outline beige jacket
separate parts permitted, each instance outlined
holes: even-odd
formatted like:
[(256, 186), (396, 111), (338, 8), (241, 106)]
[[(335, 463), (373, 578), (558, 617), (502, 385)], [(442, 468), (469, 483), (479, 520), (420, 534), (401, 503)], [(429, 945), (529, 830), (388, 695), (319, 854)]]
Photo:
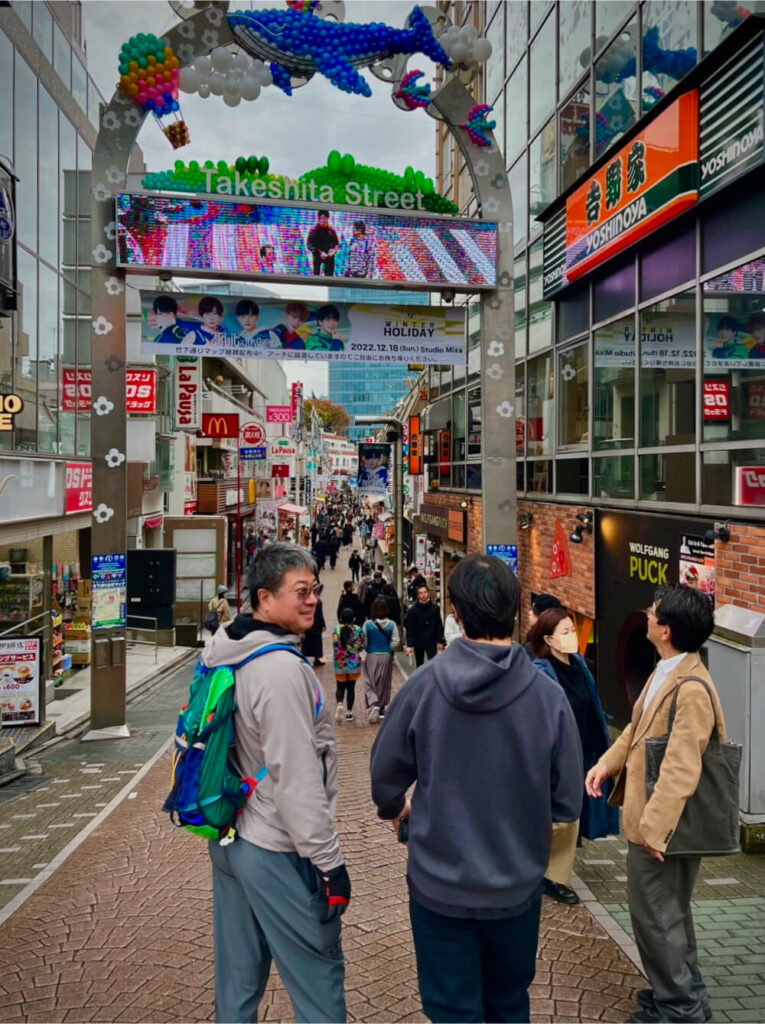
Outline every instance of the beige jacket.
[[(650, 677), (634, 706), (632, 719), (619, 738), (599, 760), (616, 782), (609, 803), (623, 807), (622, 827), (628, 841), (639, 844), (644, 841), (657, 850), (666, 850), (689, 798), (696, 790), (701, 774), (701, 759), (711, 737), (716, 711), (721, 743), (726, 740), (724, 716), (713, 682), (697, 653), (689, 653), (675, 670), (669, 675), (653, 698), (644, 717), (642, 713)], [(673, 693), (681, 680), (688, 676), (697, 676), (706, 681), (712, 691), (714, 711), (707, 692), (699, 682), (688, 682), (682, 687), (678, 696), (675, 720), (656, 786), (650, 800), (646, 797), (645, 764), (645, 738), (667, 735), (670, 706)]]

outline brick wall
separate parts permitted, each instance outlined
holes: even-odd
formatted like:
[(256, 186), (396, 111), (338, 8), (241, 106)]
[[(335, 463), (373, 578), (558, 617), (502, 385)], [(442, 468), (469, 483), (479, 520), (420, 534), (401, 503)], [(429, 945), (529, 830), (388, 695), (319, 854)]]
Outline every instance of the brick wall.
[(730, 523), (731, 539), (726, 543), (716, 542), (715, 554), (717, 575), (716, 590), (716, 606), (732, 604), (759, 612), (765, 611), (765, 526), (747, 525)]
[(569, 543), (573, 575), (550, 579), (549, 572), (555, 523), (560, 521), (568, 537), (577, 523), (576, 515), (587, 510), (586, 506), (573, 506), (525, 501), (518, 502), (518, 514), (533, 515), (529, 530), (518, 530), (519, 560), (519, 575), (522, 591), (521, 609), (524, 616), (530, 602), (530, 593), (552, 593), (567, 607), (590, 618), (595, 618), (594, 575), (594, 534), (583, 533), (583, 544)]

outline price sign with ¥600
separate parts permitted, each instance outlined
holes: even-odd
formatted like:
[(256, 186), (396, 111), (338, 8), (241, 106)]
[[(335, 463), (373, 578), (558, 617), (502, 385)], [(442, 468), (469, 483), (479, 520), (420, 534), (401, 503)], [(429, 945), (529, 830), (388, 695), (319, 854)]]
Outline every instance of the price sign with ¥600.
[(249, 446), (259, 446), (264, 443), (266, 436), (265, 430), (263, 426), (255, 421), (250, 421), (242, 425), (241, 430), (241, 439)]

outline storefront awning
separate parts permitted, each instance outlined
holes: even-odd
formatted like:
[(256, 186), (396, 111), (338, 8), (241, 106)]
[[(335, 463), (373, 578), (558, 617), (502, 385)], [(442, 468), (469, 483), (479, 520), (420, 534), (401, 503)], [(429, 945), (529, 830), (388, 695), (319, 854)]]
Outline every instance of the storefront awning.
[(302, 515), (307, 514), (308, 508), (289, 503), (284, 504), (279, 506), (278, 511), (281, 515), (283, 513), (289, 515)]

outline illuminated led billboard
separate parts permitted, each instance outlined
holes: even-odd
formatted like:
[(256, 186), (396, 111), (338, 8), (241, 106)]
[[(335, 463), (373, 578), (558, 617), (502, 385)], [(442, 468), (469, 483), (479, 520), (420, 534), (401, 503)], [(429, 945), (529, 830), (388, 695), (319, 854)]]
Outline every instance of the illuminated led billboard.
[(496, 287), (497, 227), (494, 223), (410, 214), (392, 215), (365, 208), (355, 210), (221, 201), (199, 196), (193, 198), (121, 193), (117, 198), (118, 264), (132, 271), (173, 271), (178, 273), (239, 275), (266, 280), (304, 281), (318, 278), (340, 280), (347, 284), (356, 281), (367, 286), (399, 284), (411, 288), (474, 291)]

